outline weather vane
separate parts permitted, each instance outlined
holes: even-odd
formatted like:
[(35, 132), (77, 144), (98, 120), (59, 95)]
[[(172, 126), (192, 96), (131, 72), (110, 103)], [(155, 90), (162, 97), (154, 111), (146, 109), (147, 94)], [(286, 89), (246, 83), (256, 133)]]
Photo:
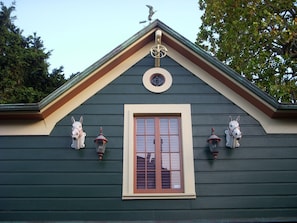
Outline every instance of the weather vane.
[(148, 21), (147, 20), (145, 20), (138, 22), (141, 24), (148, 22), (149, 21), (150, 23), (152, 19), (152, 17), (156, 11), (154, 11), (153, 6), (149, 5), (146, 5), (149, 9)]

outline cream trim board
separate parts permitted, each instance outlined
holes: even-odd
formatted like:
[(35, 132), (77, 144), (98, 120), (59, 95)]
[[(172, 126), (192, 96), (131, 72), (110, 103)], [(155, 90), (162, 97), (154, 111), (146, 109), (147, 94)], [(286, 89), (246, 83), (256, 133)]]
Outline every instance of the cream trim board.
[[(168, 50), (168, 55), (174, 60), (180, 64), (196, 76), (219, 92), (231, 101), (249, 114), (259, 122), (262, 126), (266, 133), (271, 134), (297, 134), (297, 120), (273, 119), (268, 116), (261, 111), (255, 106), (240, 96), (213, 77), (206, 72), (197, 65), (192, 62), (179, 53), (169, 46), (165, 45)], [(222, 73), (223, 76), (227, 74)], [(210, 63), (209, 66), (213, 66)]]
[[(195, 185), (194, 163), (192, 133), (191, 110), (190, 104), (124, 104), (124, 126), (123, 149), (123, 174), (122, 197), (123, 200), (130, 199), (192, 199), (196, 198)], [(183, 153), (184, 186), (184, 193), (176, 193), (146, 194), (134, 193), (133, 189), (134, 181), (134, 114), (149, 114), (180, 114), (181, 116), (182, 143)]]

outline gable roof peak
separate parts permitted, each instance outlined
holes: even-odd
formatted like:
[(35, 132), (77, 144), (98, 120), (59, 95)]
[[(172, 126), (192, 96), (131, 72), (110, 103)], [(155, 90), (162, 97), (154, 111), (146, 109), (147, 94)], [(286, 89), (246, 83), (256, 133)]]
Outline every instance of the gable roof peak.
[[(265, 107), (265, 112), (268, 116), (276, 118), (279, 117), (292, 117), (297, 118), (297, 105), (293, 104), (281, 104), (276, 101), (269, 95), (258, 88), (246, 79), (224, 64), (195, 44), (175, 31), (158, 19), (156, 19), (138, 32), (80, 73), (69, 80), (63, 85), (50, 94), (38, 103), (28, 104), (5, 104), (0, 105), (0, 119), (14, 118), (43, 119), (57, 108), (57, 101), (61, 100), (65, 102), (75, 95), (80, 93), (80, 89), (83, 82), (85, 87), (97, 78), (99, 78), (106, 73), (105, 66), (109, 66), (109, 70), (125, 59), (132, 56), (144, 46), (155, 41), (155, 31), (159, 28), (162, 32), (162, 42), (181, 54), (186, 59), (199, 66), (206, 71), (216, 79), (232, 89), (235, 93), (240, 95), (258, 107)], [(89, 78), (96, 72), (98, 72), (103, 69), (102, 74)]]

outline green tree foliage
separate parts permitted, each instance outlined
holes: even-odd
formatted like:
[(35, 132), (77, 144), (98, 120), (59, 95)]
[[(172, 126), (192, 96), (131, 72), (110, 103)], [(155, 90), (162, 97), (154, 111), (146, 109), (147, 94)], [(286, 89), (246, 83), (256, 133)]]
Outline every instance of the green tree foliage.
[(196, 43), (221, 61), (228, 65), (240, 74), (256, 85), (264, 91), (276, 98), (279, 102), (286, 103), (297, 103), (297, 89), (296, 85), (297, 75), (297, 0), (225, 0), (221, 1), (213, 0), (199, 0), (200, 9), (205, 11), (202, 17), (202, 24), (198, 33)]
[(13, 3), (10, 7), (6, 7), (1, 1), (0, 4), (1, 8), (0, 15), (0, 103), (27, 103), (38, 102), (43, 98), (60, 86), (66, 81), (63, 72), (63, 67), (53, 70), (51, 74), (48, 71), (49, 65), (47, 62), (50, 56), (50, 52), (46, 52), (41, 38), (36, 35), (36, 33), (27, 37), (24, 37), (21, 30), (15, 26), (13, 22), (17, 18), (11, 14), (15, 9), (15, 4)]

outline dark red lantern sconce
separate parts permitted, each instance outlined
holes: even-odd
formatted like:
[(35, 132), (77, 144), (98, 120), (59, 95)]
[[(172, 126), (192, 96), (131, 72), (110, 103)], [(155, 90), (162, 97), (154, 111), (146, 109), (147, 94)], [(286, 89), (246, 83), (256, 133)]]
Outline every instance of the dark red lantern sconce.
[(95, 138), (94, 142), (96, 147), (96, 151), (99, 157), (99, 160), (102, 160), (106, 149), (106, 145), (108, 141), (106, 137), (103, 134), (102, 127), (100, 127), (100, 131), (99, 135)]
[(208, 139), (207, 141), (209, 146), (210, 152), (212, 153), (213, 159), (217, 159), (219, 151), (218, 150), (218, 145), (221, 140), (222, 139), (218, 137), (218, 136), (214, 134), (214, 128), (212, 128), (211, 131), (211, 135)]

